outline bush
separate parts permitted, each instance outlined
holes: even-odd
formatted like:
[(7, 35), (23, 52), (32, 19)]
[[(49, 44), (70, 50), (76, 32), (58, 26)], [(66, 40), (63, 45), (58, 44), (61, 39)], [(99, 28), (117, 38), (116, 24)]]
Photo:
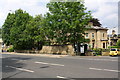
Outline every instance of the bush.
[(110, 46), (107, 48), (120, 48), (120, 46)]
[(102, 49), (100, 48), (96, 49), (93, 49), (93, 50), (96, 54), (97, 55), (101, 55), (102, 53)]
[(120, 49), (120, 40), (118, 40), (117, 45)]
[(14, 48), (12, 47), (10, 48), (8, 48), (7, 52), (14, 52)]

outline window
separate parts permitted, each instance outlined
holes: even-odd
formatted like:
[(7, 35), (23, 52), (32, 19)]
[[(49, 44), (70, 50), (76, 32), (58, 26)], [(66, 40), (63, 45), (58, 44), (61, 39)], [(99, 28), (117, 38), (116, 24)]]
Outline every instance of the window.
[(85, 35), (86, 38), (89, 38), (89, 36), (87, 32)]
[(92, 39), (94, 39), (94, 33), (92, 33)]
[(118, 48), (117, 51), (120, 51)]
[(105, 48), (105, 43), (103, 43), (103, 48)]
[(92, 43), (92, 48), (94, 48), (94, 43)]
[(106, 41), (106, 49), (108, 44)]
[(103, 39), (105, 35), (104, 34), (103, 32)]
[(116, 49), (111, 49), (111, 51), (116, 51)]

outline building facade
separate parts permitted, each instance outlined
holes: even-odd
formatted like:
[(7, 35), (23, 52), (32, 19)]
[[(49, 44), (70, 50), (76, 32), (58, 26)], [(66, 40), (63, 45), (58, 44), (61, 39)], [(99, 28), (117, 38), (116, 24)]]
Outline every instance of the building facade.
[(109, 46), (116, 46), (116, 45), (118, 41), (119, 39), (120, 41), (120, 34), (116, 34), (116, 31), (114, 30), (112, 30), (112, 34), (110, 35), (108, 35), (109, 42)]
[(85, 31), (85, 39), (89, 39), (89, 43), (88, 41), (87, 43), (90, 49), (91, 48), (102, 48), (107, 49), (108, 47), (108, 42), (107, 33), (108, 29), (107, 28), (99, 27), (91, 25), (90, 24), (90, 29), (89, 27), (87, 31)]

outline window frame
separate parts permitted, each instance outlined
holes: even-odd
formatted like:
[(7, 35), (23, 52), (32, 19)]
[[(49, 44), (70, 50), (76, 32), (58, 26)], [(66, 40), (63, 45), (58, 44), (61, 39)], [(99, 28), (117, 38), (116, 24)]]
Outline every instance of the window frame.
[(93, 32), (92, 34), (92, 38), (93, 40), (95, 36)]
[(85, 33), (85, 38), (89, 38), (89, 33)]

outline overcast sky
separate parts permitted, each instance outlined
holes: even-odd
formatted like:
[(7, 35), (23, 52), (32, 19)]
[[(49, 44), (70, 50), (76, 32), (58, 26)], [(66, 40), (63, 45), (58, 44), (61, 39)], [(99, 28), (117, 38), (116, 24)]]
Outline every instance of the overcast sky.
[[(92, 16), (99, 19), (103, 27), (107, 27), (111, 29), (115, 29), (113, 28), (118, 26), (118, 1), (120, 0), (85, 0), (85, 5), (87, 8), (87, 9), (92, 11)], [(27, 11), (30, 15), (34, 16), (38, 14), (44, 14), (49, 10), (46, 8), (46, 4), (50, 1), (48, 0), (1, 0), (0, 3), (0, 26), (2, 26), (4, 22), (5, 18), (6, 20), (7, 15), (9, 12), (13, 12), (18, 9), (20, 8), (24, 10), (25, 11)]]

